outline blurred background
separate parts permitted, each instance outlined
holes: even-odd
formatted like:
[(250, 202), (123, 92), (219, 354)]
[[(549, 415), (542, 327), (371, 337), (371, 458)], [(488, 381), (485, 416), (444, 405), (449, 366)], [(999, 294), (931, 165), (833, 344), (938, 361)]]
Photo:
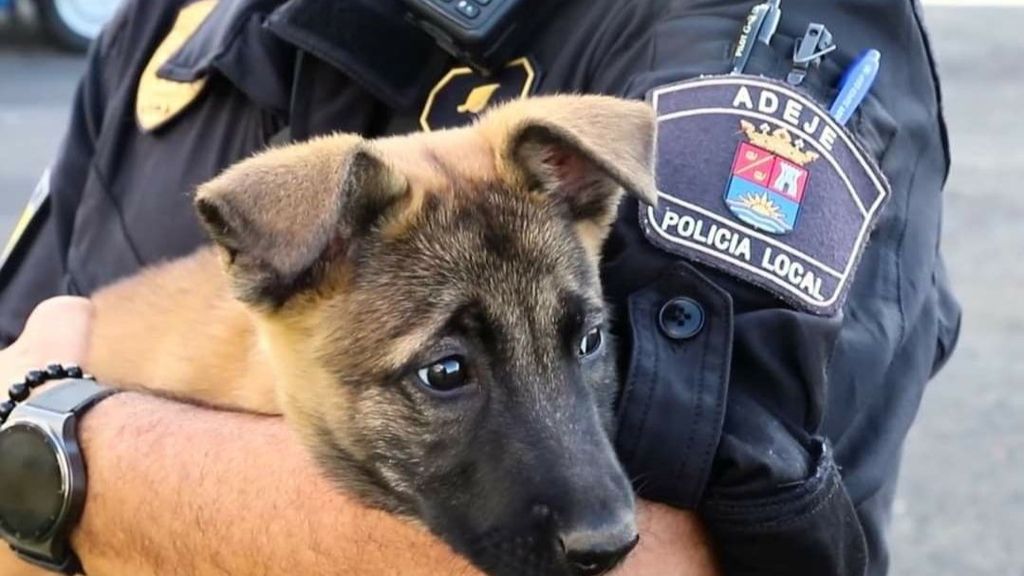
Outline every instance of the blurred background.
[[(945, 112), (951, 135), (954, 163), (945, 198), (944, 250), (950, 270), (966, 312), (958, 352), (926, 393), (920, 416), (910, 435), (891, 527), (894, 576), (1024, 576), (1024, 309), (1016, 299), (1024, 296), (1024, 192), (1015, 183), (1024, 171), (1024, 0), (934, 0), (923, 3), (944, 84)], [(0, 240), (6, 239), (37, 180), (57, 150), (77, 79), (83, 68), (82, 55), (67, 51), (84, 45), (116, 2), (112, 0), (0, 0)]]

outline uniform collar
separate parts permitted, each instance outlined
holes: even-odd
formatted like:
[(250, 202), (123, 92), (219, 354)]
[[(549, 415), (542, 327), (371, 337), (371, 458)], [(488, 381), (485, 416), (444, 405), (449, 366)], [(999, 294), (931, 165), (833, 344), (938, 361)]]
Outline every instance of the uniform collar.
[(265, 30), (264, 23), (266, 16), (281, 4), (281, 0), (220, 0), (209, 15), (181, 48), (160, 66), (157, 74), (160, 78), (180, 82), (191, 82), (208, 75), (212, 69), (216, 69), (259, 106), (283, 112), (288, 109), (294, 48)]
[(190, 83), (215, 68), (259, 104), (279, 110), (287, 110), (294, 48), (298, 48), (319, 58), (350, 77), (391, 108), (405, 110), (418, 104), (449, 63), (449, 59), (430, 38), (405, 20), (396, 0), (272, 0), (220, 0), (209, 16), (177, 53), (167, 60), (157, 72), (161, 78)]

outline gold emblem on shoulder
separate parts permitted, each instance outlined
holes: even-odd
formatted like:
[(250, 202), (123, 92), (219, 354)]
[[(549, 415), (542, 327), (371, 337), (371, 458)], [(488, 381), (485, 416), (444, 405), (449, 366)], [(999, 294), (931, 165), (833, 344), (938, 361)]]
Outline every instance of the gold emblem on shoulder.
[(469, 122), (478, 114), (494, 103), (529, 96), (535, 88), (536, 74), (535, 69), (529, 58), (523, 57), (512, 61), (490, 77), (485, 77), (468, 67), (458, 67), (451, 70), (436, 84), (429, 94), (420, 116), (420, 126), (425, 131), (461, 125)]
[(173, 118), (190, 104), (202, 91), (206, 83), (206, 77), (199, 78), (191, 82), (178, 82), (161, 78), (157, 74), (158, 69), (173, 55), (178, 51), (206, 19), (217, 4), (217, 0), (200, 0), (185, 7), (179, 12), (172, 28), (152, 55), (141, 76), (136, 96), (136, 116), (138, 124), (142, 130), (148, 132), (154, 130)]

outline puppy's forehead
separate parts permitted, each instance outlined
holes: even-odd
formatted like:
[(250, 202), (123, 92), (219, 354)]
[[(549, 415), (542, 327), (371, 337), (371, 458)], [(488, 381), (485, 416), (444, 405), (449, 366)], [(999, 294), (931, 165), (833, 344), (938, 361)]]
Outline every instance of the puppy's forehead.
[(531, 347), (526, 335), (549, 346), (564, 312), (565, 295), (581, 296), (593, 309), (601, 306), (597, 276), (570, 226), (557, 213), (529, 200), (526, 196), (485, 187), (479, 194), (461, 195), (457, 201), (442, 203), (419, 218), (409, 220), (400, 232), (387, 236), (362, 267), (356, 299), (348, 298), (358, 311), (377, 310), (374, 324), (365, 326), (368, 335), (360, 339), (365, 343), (374, 340), (373, 348), (389, 371), (406, 365), (410, 360), (431, 346), (462, 310), (471, 309), (486, 329), (501, 329), (517, 338), (508, 342), (520, 348)]
[(488, 182), (495, 182), (501, 179), (496, 167), (494, 143), (487, 139), (483, 133), (474, 127), (386, 138), (374, 141), (373, 145), (392, 167), (407, 178), (413, 192), (429, 192), (443, 194), (459, 190), (470, 189)]

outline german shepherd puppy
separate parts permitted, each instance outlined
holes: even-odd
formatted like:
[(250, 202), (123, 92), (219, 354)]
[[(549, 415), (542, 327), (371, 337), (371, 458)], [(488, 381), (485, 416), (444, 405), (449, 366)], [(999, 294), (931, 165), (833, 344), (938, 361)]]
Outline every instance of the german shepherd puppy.
[(369, 141), (342, 134), (268, 151), (238, 164), (198, 189), (194, 205), (216, 245), (183, 259), (150, 268), (95, 294), (97, 316), (88, 367), (100, 380), (127, 387), (145, 386), (219, 406), (284, 415), (337, 484), (369, 504), (417, 520), (490, 575), (596, 575), (612, 569), (637, 543), (633, 492), (612, 448), (613, 406), (619, 387), (598, 274), (599, 255), (623, 189), (654, 203), (656, 194), (652, 173), (653, 117), (646, 104), (596, 96), (559, 96), (516, 101), (495, 109), (467, 128)]

